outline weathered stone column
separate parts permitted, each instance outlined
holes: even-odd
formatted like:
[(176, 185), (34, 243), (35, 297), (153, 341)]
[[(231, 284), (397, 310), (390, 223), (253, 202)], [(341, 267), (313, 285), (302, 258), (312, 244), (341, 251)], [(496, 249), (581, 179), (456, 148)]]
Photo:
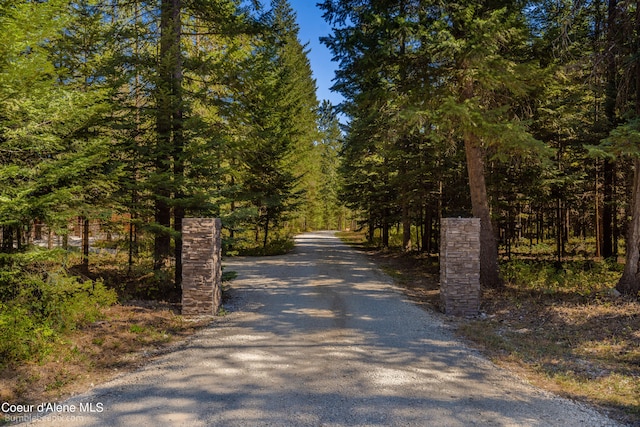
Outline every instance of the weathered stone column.
[(221, 302), (221, 280), (222, 276), (221, 269), (221, 220), (212, 218), (184, 218), (182, 224), (182, 238), (183, 242), (182, 255), (183, 270), (182, 275), (182, 314), (186, 316), (216, 315)]
[(440, 291), (445, 313), (460, 316), (472, 316), (478, 314), (480, 303), (480, 218), (443, 218), (441, 222), (440, 265)]

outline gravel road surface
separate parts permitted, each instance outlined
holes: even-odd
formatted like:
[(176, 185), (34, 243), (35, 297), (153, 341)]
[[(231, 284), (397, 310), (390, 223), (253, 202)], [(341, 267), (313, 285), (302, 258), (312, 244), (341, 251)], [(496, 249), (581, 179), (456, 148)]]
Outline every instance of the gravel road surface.
[(287, 256), (262, 258), (236, 258), (225, 261), (225, 268), (239, 273), (232, 286), (229, 314), (193, 337), (185, 347), (164, 356), (136, 372), (124, 376), (65, 402), (67, 412), (57, 412), (33, 424), (52, 426), (470, 426), (616, 426), (614, 422), (587, 407), (546, 393), (499, 369), (457, 340), (437, 316), (415, 306), (363, 256), (342, 244), (332, 233), (310, 233), (298, 236), (296, 250)]

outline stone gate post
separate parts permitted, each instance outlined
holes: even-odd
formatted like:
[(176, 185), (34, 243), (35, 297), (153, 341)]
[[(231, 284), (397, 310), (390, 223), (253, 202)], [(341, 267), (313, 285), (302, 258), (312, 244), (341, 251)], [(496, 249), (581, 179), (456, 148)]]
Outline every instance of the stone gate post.
[(216, 315), (221, 304), (221, 281), (222, 277), (221, 264), (221, 220), (212, 218), (184, 218), (182, 222), (182, 239), (183, 243), (182, 254), (182, 314), (186, 316)]
[(480, 218), (442, 218), (441, 227), (440, 258), (440, 291), (445, 313), (460, 316), (473, 316), (478, 314), (480, 303)]

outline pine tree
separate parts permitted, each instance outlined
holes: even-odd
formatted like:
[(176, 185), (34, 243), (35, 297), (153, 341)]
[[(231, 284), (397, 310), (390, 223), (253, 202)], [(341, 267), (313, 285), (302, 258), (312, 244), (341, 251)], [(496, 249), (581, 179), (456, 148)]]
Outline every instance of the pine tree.
[(626, 39), (618, 41), (618, 51), (624, 59), (620, 62), (623, 64), (621, 74), (625, 79), (619, 84), (616, 96), (616, 103), (622, 111), (621, 116), (627, 120), (615, 128), (604, 142), (609, 154), (613, 153), (619, 157), (626, 156), (632, 156), (634, 169), (630, 213), (626, 243), (626, 261), (623, 274), (616, 286), (617, 290), (624, 294), (636, 296), (640, 293), (640, 225), (640, 153), (638, 149), (640, 145), (640, 61), (637, 54), (640, 48), (640, 10), (635, 6), (624, 4), (619, 11), (619, 24), (622, 28), (621, 32), (628, 35)]
[[(52, 114), (51, 120), (45, 120), (55, 103), (64, 98), (64, 93), (56, 88), (56, 84), (53, 64), (48, 60), (44, 42), (49, 35), (60, 30), (64, 22), (54, 20), (63, 10), (62, 5), (53, 3), (37, 4), (22, 2), (2, 3), (0, 17), (0, 28), (7, 36), (0, 48), (0, 141), (2, 149), (0, 153), (0, 223), (3, 229), (2, 250), (6, 252), (13, 251), (15, 241), (20, 248), (22, 230), (34, 216), (41, 213), (39, 208), (31, 207), (34, 169), (41, 159), (56, 151), (58, 140), (55, 134), (56, 114)], [(47, 126), (38, 126), (38, 123), (51, 123)]]
[(370, 238), (378, 226), (382, 228), (382, 246), (388, 246), (389, 227), (400, 215), (404, 230), (403, 247), (410, 250), (411, 210), (416, 201), (412, 199), (417, 184), (407, 179), (410, 172), (417, 167), (418, 158), (412, 149), (421, 138), (417, 136), (422, 126), (415, 118), (413, 103), (416, 93), (424, 93), (424, 82), (416, 77), (415, 60), (420, 49), (420, 25), (415, 22), (420, 12), (420, 2), (385, 1), (355, 7), (347, 2), (334, 1), (321, 3), (326, 19), (341, 26), (330, 36), (323, 39), (341, 62), (334, 88), (342, 93), (347, 100), (341, 110), (351, 118), (351, 124), (345, 143), (345, 196), (349, 199), (360, 198), (361, 203), (351, 203), (352, 207), (362, 209), (368, 217)]
[[(359, 155), (377, 154), (380, 174), (369, 187), (371, 194), (384, 195), (384, 202), (379, 198), (369, 205), (378, 209), (385, 243), (389, 223), (399, 216), (403, 226), (403, 247), (411, 248), (412, 211), (417, 211), (415, 195), (421, 193), (409, 184), (408, 175), (418, 163), (420, 168), (436, 166), (422, 164), (419, 147), (436, 141), (446, 153), (446, 147), (464, 143), (473, 215), (481, 218), (482, 228), (481, 281), (484, 286), (497, 287), (501, 285), (497, 259), (498, 250), (491, 214), (491, 206), (485, 181), (488, 150), (503, 159), (510, 155), (544, 151), (542, 146), (529, 133), (523, 119), (536, 75), (536, 66), (529, 60), (528, 33), (523, 13), (518, 4), (509, 2), (487, 3), (448, 3), (420, 1), (400, 2), (392, 0), (355, 5), (351, 2), (335, 0), (321, 3), (326, 19), (338, 27), (325, 41), (341, 62), (335, 86), (348, 100), (343, 110), (353, 118), (346, 144), (354, 147), (353, 155), (347, 150), (346, 163), (357, 164)], [(351, 170), (349, 179), (362, 189), (367, 187)], [(374, 150), (367, 148), (366, 137), (378, 140)], [(366, 165), (362, 164), (356, 167), (364, 172)], [(378, 220), (370, 217), (371, 226)], [(361, 135), (359, 143), (354, 135)]]
[(321, 137), (315, 148), (318, 157), (319, 173), (319, 191), (318, 200), (321, 207), (320, 218), (320, 227), (326, 229), (342, 229), (345, 213), (339, 203), (339, 190), (342, 185), (339, 173), (340, 160), (339, 156), (342, 146), (342, 135), (336, 111), (329, 101), (324, 100), (321, 104), (318, 125)]
[[(162, 0), (160, 4), (160, 41), (159, 56), (157, 60), (157, 79), (155, 86), (156, 118), (156, 136), (157, 140), (154, 152), (154, 167), (157, 181), (154, 190), (154, 218), (157, 229), (154, 240), (154, 269), (158, 270), (163, 267), (171, 253), (172, 201), (182, 196), (176, 192), (176, 181), (180, 180), (184, 170), (181, 155), (185, 144), (183, 130), (184, 102), (182, 87), (183, 73), (182, 38), (182, 0)], [(175, 246), (176, 272), (175, 286), (178, 291), (181, 278), (180, 258), (181, 250), (179, 236)], [(175, 206), (173, 227), (179, 234), (184, 213), (181, 207)]]
[(493, 145), (503, 155), (513, 149), (520, 152), (535, 149), (537, 144), (508, 105), (519, 96), (524, 96), (534, 77), (532, 65), (523, 59), (526, 34), (521, 13), (516, 4), (503, 3), (498, 5), (478, 4), (471, 5), (450, 3), (442, 11), (438, 32), (434, 45), (433, 57), (447, 73), (448, 89), (441, 111), (444, 119), (452, 125), (449, 129), (459, 128), (464, 143), (474, 217), (481, 218), (481, 285), (491, 287), (500, 287), (502, 282), (499, 276), (496, 238), (492, 223), (491, 211), (486, 184), (486, 149)]
[[(82, 223), (82, 251), (83, 255), (82, 268), (84, 274), (88, 274), (89, 264), (89, 221), (111, 217), (107, 213), (113, 206), (111, 202), (111, 194), (119, 177), (120, 166), (111, 155), (113, 151), (109, 137), (107, 118), (107, 112), (110, 108), (107, 97), (105, 69), (109, 56), (114, 52), (110, 37), (112, 28), (105, 22), (105, 16), (95, 4), (85, 0), (81, 0), (70, 5), (70, 19), (53, 49), (58, 78), (67, 90), (80, 94), (91, 104), (86, 105), (84, 125), (73, 132), (69, 146), (65, 151), (68, 163), (75, 162), (83, 166), (75, 175), (74, 184), (86, 189), (80, 199), (84, 203), (76, 208)], [(75, 174), (67, 169), (67, 180)], [(91, 172), (83, 170), (82, 168), (91, 168)]]
[[(64, 233), (70, 218), (78, 211), (88, 212), (105, 199), (111, 190), (108, 142), (99, 130), (106, 108), (103, 92), (90, 90), (84, 81), (80, 88), (60, 63), (59, 49), (72, 36), (63, 29), (74, 21), (64, 3), (50, 2), (43, 4), (26, 2), (13, 5), (0, 23), (15, 38), (5, 45), (7, 64), (2, 64), (0, 71), (7, 93), (2, 95), (1, 117), (0, 124), (4, 151), (12, 154), (2, 159), (3, 200), (2, 211), (3, 230), (6, 237), (4, 247), (8, 250), (12, 249), (13, 234), (20, 245), (21, 231), (37, 220)], [(93, 63), (90, 57), (84, 57), (82, 65)]]
[(247, 197), (258, 212), (255, 227), (257, 241), (261, 232), (263, 248), (267, 246), (272, 228), (281, 225), (302, 203), (305, 160), (312, 148), (317, 135), (316, 126), (317, 101), (315, 97), (315, 83), (311, 76), (310, 66), (303, 46), (298, 39), (298, 31), (294, 13), (286, 0), (275, 1), (267, 23), (274, 32), (258, 40), (251, 63), (242, 79), (245, 85), (236, 98), (242, 106), (247, 131), (240, 161), (247, 165), (241, 181)]
[[(126, 154), (120, 159), (125, 163), (128, 176), (119, 195), (130, 211), (133, 225), (141, 225), (153, 235), (154, 270), (165, 269), (171, 258), (175, 259), (175, 275), (172, 288), (165, 291), (174, 296), (180, 293), (181, 267), (181, 221), (186, 214), (220, 214), (215, 205), (215, 198), (219, 196), (220, 169), (227, 159), (214, 157), (223, 153), (217, 137), (224, 133), (214, 127), (226, 120), (218, 116), (220, 104), (227, 94), (220, 90), (231, 78), (228, 74), (239, 61), (236, 57), (223, 66), (218, 53), (209, 49), (219, 49), (230, 59), (239, 42), (234, 40), (248, 31), (246, 20), (233, 1), (199, 2), (168, 1), (151, 4), (140, 2), (114, 2), (109, 10), (116, 27), (115, 37), (120, 48), (114, 56), (110, 77), (113, 97), (122, 108), (113, 114), (113, 127)], [(132, 227), (130, 238), (130, 265), (133, 259), (135, 235)]]

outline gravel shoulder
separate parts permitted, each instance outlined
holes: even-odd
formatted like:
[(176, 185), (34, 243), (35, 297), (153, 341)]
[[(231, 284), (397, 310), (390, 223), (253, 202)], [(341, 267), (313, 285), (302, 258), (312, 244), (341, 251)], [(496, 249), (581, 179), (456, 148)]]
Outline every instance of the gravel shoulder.
[(43, 418), (33, 419), (33, 424), (52, 426), (406, 426), (614, 426), (619, 425), (590, 408), (536, 389), (497, 367), (456, 339), (438, 315), (417, 307), (362, 255), (342, 244), (331, 232), (303, 234), (296, 239), (296, 250), (287, 256), (226, 259), (225, 269), (238, 272), (238, 278), (232, 282), (227, 316), (215, 320), (212, 325), (192, 337), (186, 346), (164, 356), (138, 370), (64, 402), (59, 410)]

